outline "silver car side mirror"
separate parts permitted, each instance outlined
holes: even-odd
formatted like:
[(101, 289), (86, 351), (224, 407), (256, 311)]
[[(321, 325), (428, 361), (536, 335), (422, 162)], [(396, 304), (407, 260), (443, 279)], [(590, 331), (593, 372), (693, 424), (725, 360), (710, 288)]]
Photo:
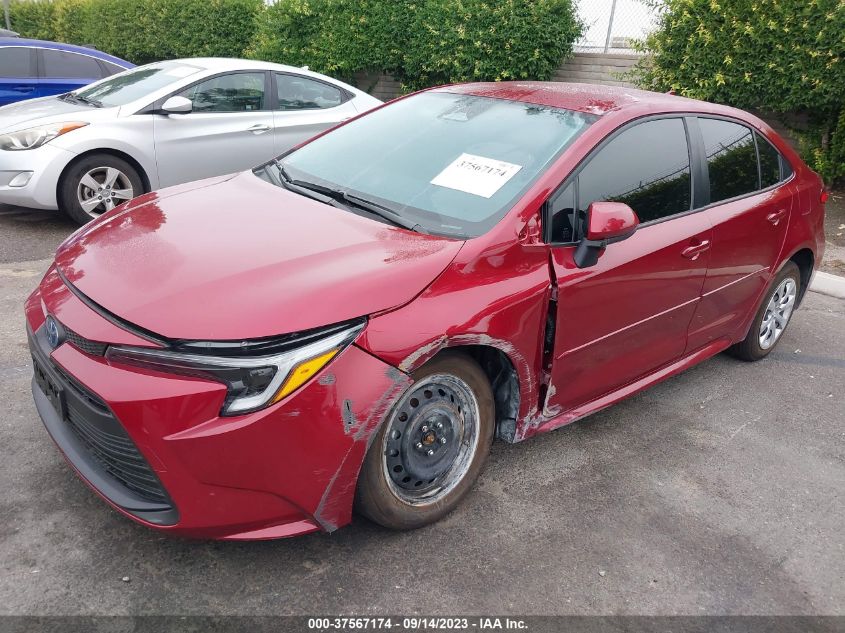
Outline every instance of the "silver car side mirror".
[(163, 103), (161, 107), (161, 111), (167, 114), (186, 114), (191, 112), (193, 106), (191, 101), (185, 97), (181, 96), (172, 96)]

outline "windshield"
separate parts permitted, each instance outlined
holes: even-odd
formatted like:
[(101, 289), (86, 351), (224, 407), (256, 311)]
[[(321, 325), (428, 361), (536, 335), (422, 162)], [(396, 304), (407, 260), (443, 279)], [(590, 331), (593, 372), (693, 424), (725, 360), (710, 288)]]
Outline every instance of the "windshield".
[(160, 62), (139, 67), (120, 73), (93, 85), (73, 92), (78, 97), (106, 107), (124, 105), (200, 71), (199, 67), (181, 63), (171, 62)]
[(441, 92), (427, 92), (395, 103), (367, 115), (313, 141), (283, 158), (281, 165), (296, 183), (311, 183), (343, 191), (382, 205), (428, 233), (466, 237), (480, 236), (494, 225), (560, 153), (597, 118), (588, 114), (499, 99)]

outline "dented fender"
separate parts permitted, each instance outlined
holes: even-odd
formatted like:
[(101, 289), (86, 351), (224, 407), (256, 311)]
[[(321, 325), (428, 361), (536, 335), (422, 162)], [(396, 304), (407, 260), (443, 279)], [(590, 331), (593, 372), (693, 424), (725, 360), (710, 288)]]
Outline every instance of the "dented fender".
[(521, 439), (523, 426), (534, 422), (538, 409), (538, 387), (544, 379), (541, 368), (544, 330), (551, 292), (547, 247), (509, 242), (483, 247), (470, 240), (449, 267), (413, 302), (396, 310), (373, 317), (357, 343), (376, 356), (410, 375), (445, 348), (492, 348), (502, 353), (508, 360), (518, 384), (518, 405), (511, 414), (504, 410), (514, 406), (513, 395), (497, 397), (497, 419), (500, 426), (499, 436), (509, 441)]

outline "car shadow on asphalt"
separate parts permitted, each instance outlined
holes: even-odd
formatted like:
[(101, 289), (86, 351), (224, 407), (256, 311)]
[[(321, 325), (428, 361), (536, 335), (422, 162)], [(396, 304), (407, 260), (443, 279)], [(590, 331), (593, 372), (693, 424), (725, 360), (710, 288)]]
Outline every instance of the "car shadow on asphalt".
[(0, 263), (8, 263), (46, 259), (52, 257), (59, 244), (79, 226), (58, 211), (36, 210), (0, 205), (0, 257)]

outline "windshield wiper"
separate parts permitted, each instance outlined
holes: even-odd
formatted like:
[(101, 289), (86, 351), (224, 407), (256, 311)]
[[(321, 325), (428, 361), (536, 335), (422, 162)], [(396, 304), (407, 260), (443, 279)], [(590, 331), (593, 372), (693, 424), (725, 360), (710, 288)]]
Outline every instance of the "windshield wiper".
[(271, 162), (276, 167), (278, 176), (277, 177), (282, 187), (320, 202), (334, 206), (340, 206), (334, 198), (328, 195), (323, 194), (314, 189), (302, 186), (301, 184), (290, 177), (281, 162), (277, 158), (273, 158)]
[(93, 99), (80, 95), (76, 94), (74, 96), (77, 100), (90, 105), (97, 108), (102, 108), (103, 104), (100, 100)]
[(94, 107), (99, 108), (103, 107), (103, 103), (98, 100), (92, 99), (76, 94), (72, 92), (62, 94), (57, 97), (64, 101), (77, 102), (86, 104)]
[(391, 208), (371, 200), (343, 191), (337, 191), (343, 200), (391, 222), (403, 228), (413, 231), (417, 231), (421, 228), (419, 224), (408, 220), (403, 216)]
[(315, 183), (294, 179), (289, 175), (281, 161), (274, 158), (273, 162), (277, 169), (281, 181), (287, 186), (320, 194), (337, 202), (342, 202), (364, 210), (393, 224), (412, 231), (418, 231), (420, 227), (417, 223), (408, 220), (392, 209), (384, 205), (353, 194), (341, 189), (336, 189)]

